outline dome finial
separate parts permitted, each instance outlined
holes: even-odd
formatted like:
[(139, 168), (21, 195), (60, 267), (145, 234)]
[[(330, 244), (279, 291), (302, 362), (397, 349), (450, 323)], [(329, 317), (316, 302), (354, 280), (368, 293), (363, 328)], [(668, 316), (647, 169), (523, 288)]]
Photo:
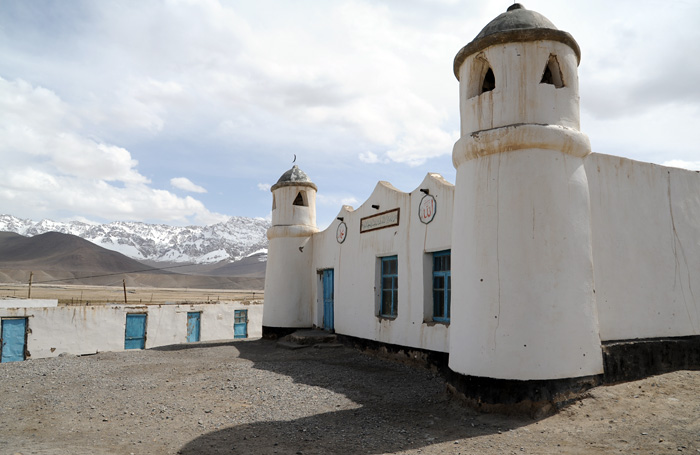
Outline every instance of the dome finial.
[(522, 4), (518, 3), (514, 3), (514, 4), (507, 8), (508, 13), (509, 12), (518, 9), (526, 9)]

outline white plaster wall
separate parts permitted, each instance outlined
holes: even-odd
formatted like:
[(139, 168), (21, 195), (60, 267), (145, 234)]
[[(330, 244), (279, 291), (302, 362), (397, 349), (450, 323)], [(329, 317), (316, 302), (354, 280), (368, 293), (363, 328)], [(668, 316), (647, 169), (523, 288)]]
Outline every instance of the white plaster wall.
[(466, 161), (458, 167), (455, 194), (452, 259), (452, 329), (450, 333), (450, 369), (463, 374), (484, 377), (524, 380), (578, 377), (602, 373), (602, 359), (595, 310), (587, 180), (582, 159), (551, 150), (529, 149), (491, 155)]
[[(552, 41), (537, 41), (494, 45), (467, 58), (460, 68), (460, 108), (462, 136), (472, 132), (521, 123), (556, 125), (579, 129), (579, 108), (577, 58), (573, 50), (563, 43)], [(549, 84), (539, 84), (550, 54), (556, 55), (563, 74), (564, 87), (558, 89)], [(470, 92), (482, 84), (481, 61), (484, 57), (490, 64), (495, 76), (496, 86), (494, 90), (469, 98)]]
[[(335, 329), (337, 333), (393, 344), (445, 352), (449, 349), (448, 325), (426, 322), (426, 306), (432, 311), (432, 294), (425, 289), (426, 282), (432, 286), (425, 276), (433, 271), (425, 265), (426, 253), (450, 248), (451, 234), (453, 187), (437, 174), (428, 175), (415, 191), (409, 194), (401, 192), (385, 182), (380, 182), (366, 202), (356, 210), (346, 207), (338, 214), (349, 227), (345, 243), (337, 244), (336, 229), (340, 222), (336, 220), (324, 231), (314, 235), (314, 300), (316, 307), (314, 311), (315, 324), (321, 327), (323, 318), (322, 286), (317, 271), (334, 268), (334, 297)], [(378, 318), (378, 299), (377, 278), (379, 257), (397, 255), (399, 262), (398, 281), (399, 285), (397, 318), (393, 319)], [(360, 234), (360, 219), (396, 208), (400, 208), (400, 224), (396, 226)], [(419, 188), (427, 188), (438, 202), (438, 209), (434, 220), (428, 226), (418, 220), (418, 205), (424, 195)], [(378, 210), (371, 205), (380, 205)]]
[(312, 274), (313, 244), (310, 231), (309, 236), (289, 237), (283, 236), (269, 238), (265, 286), (265, 308), (263, 324), (267, 327), (291, 328), (296, 327), (308, 327), (312, 325), (313, 297), (313, 279)]
[[(313, 276), (312, 295), (313, 308), (312, 325), (323, 329), (323, 318), (324, 314), (322, 280), (321, 271), (327, 269), (334, 269), (334, 321), (337, 325), (339, 319), (338, 312), (338, 296), (347, 291), (339, 286), (342, 276), (347, 273), (352, 273), (343, 259), (344, 253), (354, 254), (344, 246), (349, 240), (340, 245), (336, 240), (336, 231), (341, 221), (336, 218), (325, 230), (315, 234), (312, 239), (314, 253), (311, 268), (308, 272)], [(359, 222), (351, 224), (353, 208), (349, 206), (343, 206), (337, 217), (342, 217), (348, 226), (347, 233), (348, 237), (357, 237), (359, 230)], [(335, 329), (338, 334), (337, 326), (335, 325)]]
[[(308, 185), (289, 185), (274, 189), (275, 207), (272, 212), (272, 226), (267, 233), (268, 241), (268, 257), (266, 269), (264, 326), (281, 328), (310, 327), (313, 322), (314, 293), (313, 289), (314, 281), (310, 273), (313, 257), (313, 243), (310, 237), (317, 231), (315, 206), (316, 190)], [(308, 206), (295, 206), (293, 203), (299, 191), (306, 192)]]
[[(290, 185), (277, 188), (273, 193), (275, 200), (275, 207), (272, 211), (272, 225), (293, 225), (316, 226), (316, 209), (315, 205), (316, 195), (316, 190), (307, 185)], [(305, 192), (307, 199), (307, 206), (302, 206), (294, 205), (293, 203), (297, 195), (301, 191)]]
[[(450, 324), (433, 322), (432, 267), (432, 253), (451, 249), (452, 241), (452, 217), (454, 198), (454, 186), (445, 180), (438, 174), (428, 174), (421, 184), (411, 193), (411, 219), (409, 229), (410, 272), (409, 283), (409, 299), (411, 310), (412, 346), (442, 352), (448, 352)], [(419, 204), (425, 195), (420, 189), (427, 189), (436, 200), (436, 211), (434, 219), (428, 225), (419, 220)]]
[(585, 163), (590, 185), (595, 281), (601, 340), (614, 340), (694, 335), (700, 334), (700, 176), (697, 172), (660, 166), (607, 155), (591, 154)]
[[(407, 333), (403, 330), (409, 322), (410, 310), (404, 303), (408, 295), (408, 280), (401, 277), (408, 277), (407, 245), (407, 216), (410, 212), (408, 195), (397, 190), (386, 182), (380, 182), (368, 200), (345, 220), (348, 226), (347, 240), (341, 246), (342, 267), (335, 282), (337, 289), (335, 296), (335, 328), (338, 333), (394, 344), (409, 345)], [(376, 278), (378, 257), (398, 255), (398, 295), (399, 301), (396, 320), (378, 318), (378, 293)], [(400, 225), (360, 234), (360, 218), (372, 215), (396, 208), (400, 209)], [(370, 205), (380, 205), (379, 211)]]
[(187, 311), (201, 311), (200, 341), (225, 340), (233, 340), (234, 310), (239, 309), (248, 309), (248, 338), (256, 338), (262, 336), (262, 321), (263, 305), (246, 302), (221, 302), (216, 304), (172, 305), (116, 305), (64, 306), (37, 308), (33, 307), (0, 309), (0, 317), (28, 317), (28, 327), (27, 348), (31, 358), (43, 358), (57, 356), (63, 352), (78, 355), (106, 351), (124, 351), (125, 322), (127, 313), (147, 313), (146, 348), (186, 342), (187, 320)]

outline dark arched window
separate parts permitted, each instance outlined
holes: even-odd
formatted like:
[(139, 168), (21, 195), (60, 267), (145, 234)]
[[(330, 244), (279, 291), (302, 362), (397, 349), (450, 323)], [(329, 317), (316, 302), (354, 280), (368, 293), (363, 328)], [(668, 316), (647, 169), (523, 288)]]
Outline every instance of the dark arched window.
[(293, 205), (298, 206), (308, 206), (308, 202), (306, 198), (306, 192), (304, 191), (300, 191), (297, 195), (293, 203)]
[(467, 98), (472, 98), (480, 95), (483, 93), (494, 90), (496, 85), (495, 74), (490, 64), (483, 53), (481, 53), (475, 57), (471, 65), (467, 90)]
[(489, 67), (483, 79), (481, 90), (480, 94), (481, 93), (494, 90), (495, 86), (495, 76), (491, 68)]
[(553, 85), (557, 88), (564, 87), (564, 83), (559, 63), (555, 55), (550, 55), (547, 63), (544, 68), (542, 77), (540, 83)]

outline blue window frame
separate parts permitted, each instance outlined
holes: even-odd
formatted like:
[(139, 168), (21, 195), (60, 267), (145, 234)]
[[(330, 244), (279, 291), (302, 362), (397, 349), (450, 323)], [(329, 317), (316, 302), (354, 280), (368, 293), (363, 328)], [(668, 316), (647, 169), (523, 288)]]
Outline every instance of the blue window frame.
[(389, 256), (381, 258), (381, 289), (380, 316), (385, 317), (394, 318), (397, 316), (398, 294), (398, 263), (397, 256)]
[(441, 322), (450, 322), (451, 285), (451, 250), (446, 250), (433, 253), (433, 320)]

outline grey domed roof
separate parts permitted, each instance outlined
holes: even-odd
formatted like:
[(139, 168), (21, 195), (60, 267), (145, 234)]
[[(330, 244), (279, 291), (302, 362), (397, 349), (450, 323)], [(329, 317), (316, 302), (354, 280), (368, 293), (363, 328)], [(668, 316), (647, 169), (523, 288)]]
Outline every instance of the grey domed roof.
[(545, 28), (557, 30), (556, 26), (544, 16), (534, 11), (525, 9), (523, 5), (516, 3), (508, 8), (506, 12), (499, 15), (483, 28), (480, 33), (476, 36), (475, 40), (488, 35), (505, 31), (518, 29)]
[(581, 56), (580, 49), (573, 37), (568, 33), (557, 29), (552, 22), (537, 12), (525, 9), (523, 5), (517, 3), (510, 6), (506, 12), (499, 15), (485, 26), (472, 42), (463, 47), (456, 56), (454, 62), (454, 72), (459, 80), (459, 68), (467, 57), (492, 45), (510, 42), (520, 42), (544, 40), (549, 40), (562, 42), (572, 48), (576, 54), (579, 61)]
[(271, 191), (284, 186), (309, 186), (317, 190), (316, 186), (309, 178), (305, 172), (300, 169), (297, 165), (295, 165), (283, 174), (278, 180), (276, 184), (271, 187)]

